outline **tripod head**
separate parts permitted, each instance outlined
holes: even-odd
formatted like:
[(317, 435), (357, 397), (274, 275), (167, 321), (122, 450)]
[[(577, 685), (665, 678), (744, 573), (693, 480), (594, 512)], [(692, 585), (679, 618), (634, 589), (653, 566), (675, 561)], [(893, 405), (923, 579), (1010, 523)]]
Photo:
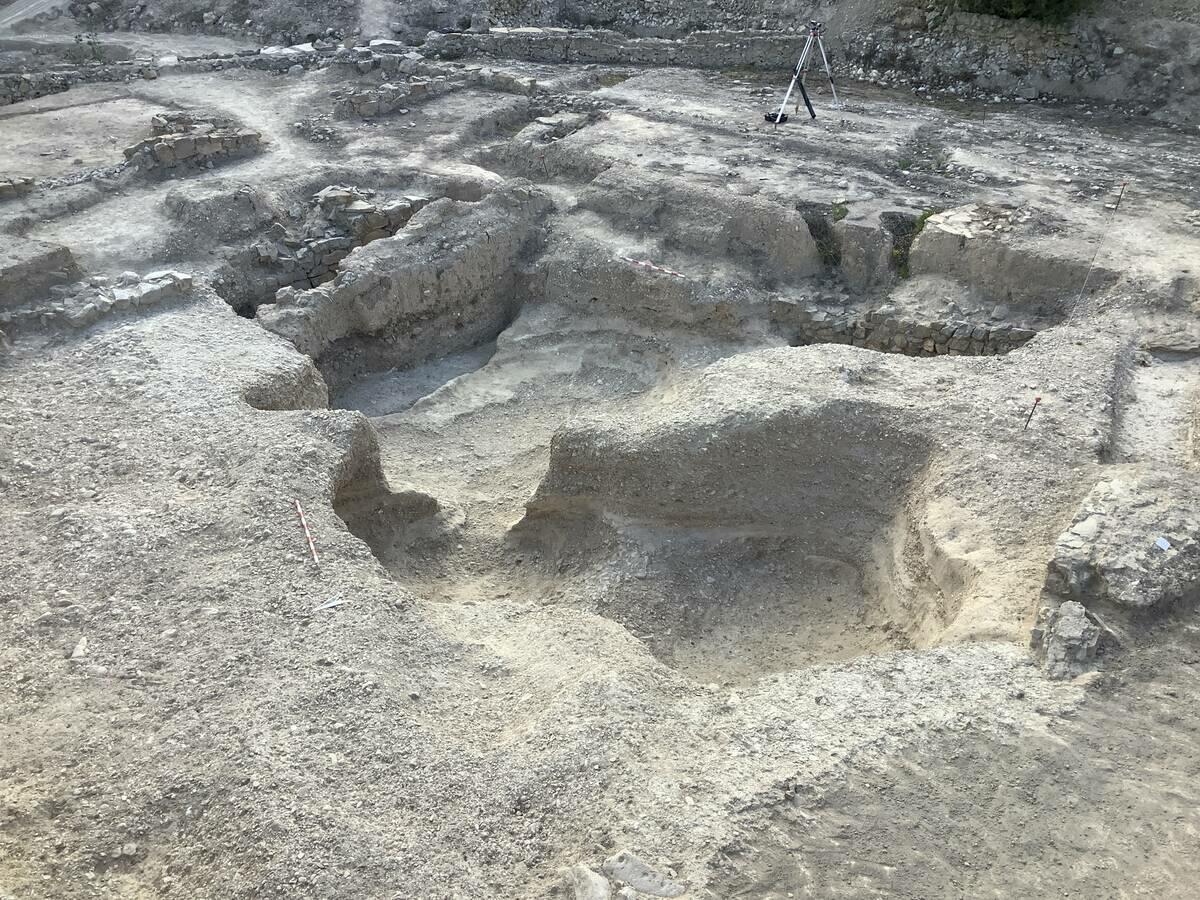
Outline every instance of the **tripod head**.
[(824, 23), (816, 20), (810, 20), (808, 23), (808, 31), (810, 36), (815, 37), (822, 37), (826, 30), (826, 27)]

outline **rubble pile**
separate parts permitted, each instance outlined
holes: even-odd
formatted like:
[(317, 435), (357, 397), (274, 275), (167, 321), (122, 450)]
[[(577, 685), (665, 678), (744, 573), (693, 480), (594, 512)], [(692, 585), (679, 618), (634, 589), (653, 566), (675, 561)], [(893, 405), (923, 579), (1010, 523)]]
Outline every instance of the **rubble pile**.
[(354, 249), (394, 234), (405, 226), (411, 217), (430, 202), (429, 198), (413, 195), (395, 198), (378, 197), (375, 191), (333, 184), (314, 195), (311, 211), (304, 223), (293, 229), (276, 221), (265, 236), (233, 260), (215, 285), (238, 306), (254, 306), (273, 297), (280, 288), (294, 287), (311, 288), (332, 279), (339, 263)]
[(6, 239), (0, 242), (0, 313), (19, 304), (41, 299), (48, 294), (51, 286), (77, 280), (82, 274), (70, 250), (57, 244), (33, 240)]
[(1087, 671), (1092, 667), (1101, 644), (1102, 629), (1082, 604), (1069, 600), (1058, 607), (1045, 607), (1040, 610), (1037, 622), (1031, 634), (1031, 647), (1048, 677), (1055, 679), (1073, 678)]
[(68, 90), (71, 84), (70, 78), (64, 73), (10, 73), (0, 75), (0, 107)]
[(1200, 570), (1200, 513), (1196, 512), (1200, 496), (1185, 472), (1139, 473), (1121, 472), (1095, 486), (1082, 503), (1071, 526), (1056, 540), (1046, 579), (1046, 595), (1064, 601), (1079, 601), (1091, 608), (1110, 608), (1136, 611), (1182, 607), (1199, 600)]

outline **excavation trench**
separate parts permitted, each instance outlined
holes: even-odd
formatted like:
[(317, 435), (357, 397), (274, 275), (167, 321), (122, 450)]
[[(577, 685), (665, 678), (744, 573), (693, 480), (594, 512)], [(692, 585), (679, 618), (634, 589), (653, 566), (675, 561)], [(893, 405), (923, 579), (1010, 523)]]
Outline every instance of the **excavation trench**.
[[(371, 419), (370, 440), (339, 480), (334, 509), (395, 579), (421, 597), (451, 603), (516, 601), (576, 607), (619, 622), (659, 660), (695, 681), (744, 684), (768, 674), (869, 654), (931, 645), (957, 615), (964, 584), (940, 578), (936, 544), (925, 527), (924, 483), (936, 445), (900, 407), (801, 391), (771, 378), (755, 415), (708, 422), (705, 404), (674, 420), (675, 405), (722, 359), (773, 346), (838, 343), (917, 356), (1005, 355), (1036, 334), (1004, 321), (930, 321), (861, 300), (859, 311), (833, 314), (752, 287), (732, 300), (675, 271), (656, 271), (612, 245), (622, 233), (610, 225), (622, 198), (610, 197), (590, 194), (578, 228), (547, 235), (543, 223), (554, 203), (542, 189), (512, 184), (473, 201), (437, 200), (415, 214), (395, 236), (374, 241), (342, 262), (338, 279), (259, 308), (258, 319), (316, 359), (337, 407), (359, 410)], [(671, 245), (693, 253), (728, 234), (696, 227)], [(660, 223), (682, 215), (675, 207), (650, 205), (641, 213)], [(805, 241), (805, 223), (797, 214), (782, 254)], [(815, 249), (803, 266), (821, 266)]]
[[(383, 413), (373, 417), (382, 462), (359, 464), (338, 488), (335, 510), (396, 579), (420, 595), (449, 602), (485, 602), (513, 598), (580, 607), (622, 623), (659, 660), (698, 682), (743, 684), (774, 672), (932, 643), (956, 610), (954, 596), (945, 596), (929, 569), (918, 501), (928, 452), (920, 440), (869, 442), (864, 430), (835, 457), (808, 446), (779, 453), (768, 436), (759, 466), (734, 478), (720, 478), (696, 460), (689, 463), (696, 475), (655, 488), (653, 476), (640, 483), (640, 493), (663, 500), (652, 509), (612, 493), (638, 477), (639, 461), (615, 457), (596, 464), (604, 471), (568, 498), (556, 493), (555, 480), (578, 467), (555, 461), (552, 447), (566, 422), (644, 401), (667, 366), (628, 345), (611, 352), (611, 335), (577, 336), (527, 348), (506, 334), (494, 356), (464, 354), (382, 378), (342, 395), (340, 402)], [(675, 470), (666, 447), (642, 463), (663, 475)], [(456, 375), (413, 403), (412, 396), (469, 362), (477, 367)], [(708, 483), (722, 486), (715, 501)]]
[(930, 447), (919, 435), (890, 433), (866, 407), (860, 411), (819, 409), (749, 427), (731, 423), (676, 434), (638, 433), (627, 439), (587, 429), (561, 431), (552, 447), (549, 469), (516, 532), (519, 543), (560, 579), (566, 593), (625, 625), (662, 661), (700, 682), (743, 683), (773, 672), (931, 643), (956, 611), (955, 598), (945, 596), (931, 573), (920, 523), (921, 493)]

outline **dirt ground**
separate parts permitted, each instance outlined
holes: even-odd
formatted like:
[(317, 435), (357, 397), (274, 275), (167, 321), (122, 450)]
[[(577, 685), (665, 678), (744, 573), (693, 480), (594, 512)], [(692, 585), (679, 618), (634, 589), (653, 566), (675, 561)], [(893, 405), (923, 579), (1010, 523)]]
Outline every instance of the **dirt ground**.
[[(1200, 874), (1200, 618), (1187, 602), (1142, 609), (1095, 604), (1115, 637), (1076, 679), (1048, 679), (1027, 646), (1057, 543), (1098, 481), (1157, 476), (1194, 485), (1200, 348), (1200, 150), (1192, 133), (1065, 106), (939, 102), (847, 84), (842, 109), (815, 90), (818, 117), (774, 128), (763, 120), (781, 85), (736, 73), (495, 63), (488, 68), (544, 85), (530, 94), (470, 82), (383, 116), (335, 118), (332, 91), (380, 87), (380, 73), (219, 71), (90, 85), (0, 109), (0, 174), (44, 180), (28, 195), (0, 201), (0, 241), (64, 245), (91, 278), (169, 269), (194, 275), (192, 289), (155, 307), (114, 309), (84, 328), (24, 320), (0, 370), (0, 897), (593, 898), (561, 881), (560, 870), (631, 852), (682, 891), (662, 894), (608, 871), (623, 897), (1193, 897)], [(333, 264), (337, 278), (295, 285), (298, 302), (262, 297), (236, 315), (219, 276), (270, 271), (263, 242), (286, 245), (332, 185), (424, 208)], [(150, 174), (113, 169), (165, 110), (228, 118), (263, 135), (262, 153)], [(476, 262), (521, 221), (521, 211), (472, 220), (492, 198), (545, 198), (546, 208), (500, 275)], [(907, 356), (821, 334), (819, 321), (876, 322), (867, 312), (917, 328)], [(279, 335), (270, 311), (337, 318), (341, 332), (310, 357)], [(389, 295), (341, 310), (337, 293), (410, 256), (380, 277)], [(978, 354), (935, 352), (932, 324), (960, 321)], [(463, 308), (425, 309), (421, 285), (446, 285)], [(487, 304), (503, 325), (481, 338), (469, 319)], [(966, 231), (939, 213), (971, 207)], [(380, 29), (380, 4), (366, 5), (364, 25)]]

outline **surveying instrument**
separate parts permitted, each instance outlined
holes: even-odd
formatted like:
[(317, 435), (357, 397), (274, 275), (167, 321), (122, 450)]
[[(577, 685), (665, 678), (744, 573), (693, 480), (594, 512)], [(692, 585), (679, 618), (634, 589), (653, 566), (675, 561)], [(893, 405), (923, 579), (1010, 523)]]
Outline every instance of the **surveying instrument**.
[[(805, 80), (810, 62), (814, 59), (813, 48), (819, 50), (832, 93), (835, 108), (840, 106), (829, 63), (822, 38), (825, 31), (825, 24), (814, 20), (808, 23), (808, 31), (803, 49), (793, 72), (791, 83), (778, 112), (769, 112), (765, 114), (765, 119), (775, 125), (787, 123), (789, 117), (785, 111), (792, 94), (798, 86), (803, 101), (813, 120), (817, 117), (806, 89)], [(799, 111), (799, 100), (795, 109)]]

